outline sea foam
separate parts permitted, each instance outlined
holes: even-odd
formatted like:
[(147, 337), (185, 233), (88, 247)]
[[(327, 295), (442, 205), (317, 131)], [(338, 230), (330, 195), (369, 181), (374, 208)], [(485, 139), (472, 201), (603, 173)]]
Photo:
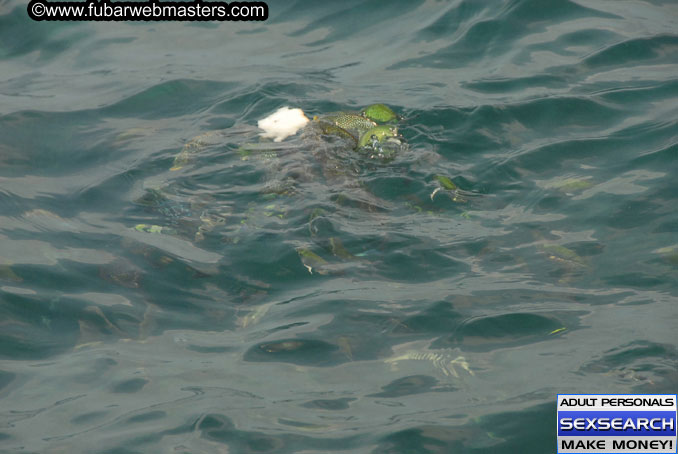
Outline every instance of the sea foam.
[(258, 127), (265, 132), (259, 134), (264, 138), (272, 138), (274, 142), (279, 142), (294, 134), (309, 122), (302, 109), (298, 108), (281, 107), (272, 114), (258, 121)]

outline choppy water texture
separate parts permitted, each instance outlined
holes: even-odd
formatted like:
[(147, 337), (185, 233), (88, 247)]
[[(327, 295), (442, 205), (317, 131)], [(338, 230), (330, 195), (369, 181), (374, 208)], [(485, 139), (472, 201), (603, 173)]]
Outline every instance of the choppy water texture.
[[(36, 23), (28, 19), (23, 1), (0, 2), (0, 436), (2, 452), (136, 453), (149, 452), (546, 453), (555, 451), (555, 393), (675, 392), (677, 388), (678, 256), (678, 3), (671, 1), (566, 0), (329, 2), (270, 1), (270, 19), (262, 23)], [(385, 102), (403, 116), (400, 129), (410, 148), (388, 164), (367, 160), (301, 136), (274, 145), (257, 143), (256, 121), (284, 105), (302, 108), (311, 115), (358, 108), (374, 102)], [(456, 198), (435, 176), (448, 176), (466, 195)], [(169, 170), (186, 144), (191, 159), (179, 170)]]

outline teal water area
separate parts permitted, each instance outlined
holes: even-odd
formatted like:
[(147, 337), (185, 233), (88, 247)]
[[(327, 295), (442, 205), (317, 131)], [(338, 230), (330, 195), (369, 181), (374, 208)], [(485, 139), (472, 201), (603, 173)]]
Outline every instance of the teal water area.
[[(664, 393), (678, 390), (678, 35), (678, 3), (672, 1), (530, 0), (342, 2), (270, 1), (266, 22), (176, 23), (32, 22), (21, 0), (0, 0), (0, 451), (30, 453), (452, 453), (555, 453), (555, 400), (558, 393)], [(330, 136), (302, 133), (276, 144), (258, 139), (257, 121), (283, 106), (300, 107), (310, 116), (361, 108), (374, 102), (386, 103), (402, 116), (398, 128), (409, 146), (389, 162), (365, 158)]]

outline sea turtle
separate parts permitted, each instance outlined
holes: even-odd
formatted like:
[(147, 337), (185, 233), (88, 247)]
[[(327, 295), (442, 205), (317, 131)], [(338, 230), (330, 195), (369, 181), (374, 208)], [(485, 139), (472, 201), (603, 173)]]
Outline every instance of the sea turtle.
[[(294, 181), (313, 177), (311, 167), (319, 167), (325, 176), (347, 175), (346, 162), (341, 162), (342, 155), (352, 151), (373, 159), (394, 157), (395, 151), (404, 150), (406, 146), (394, 123), (398, 118), (390, 108), (382, 104), (369, 106), (359, 112), (341, 112), (306, 118), (301, 110), (284, 107), (259, 121), (261, 139), (258, 143), (244, 142), (238, 150), (242, 160), (254, 160), (268, 163), (270, 167), (264, 192), (288, 195), (293, 191)], [(177, 225), (191, 219), (195, 220), (204, 212), (196, 201), (178, 200), (169, 185), (162, 183), (151, 187), (136, 201), (140, 205), (152, 207), (172, 222), (165, 230), (160, 226), (140, 224), (136, 229), (152, 233), (170, 233)], [(220, 131), (212, 131), (198, 136), (188, 142), (176, 156), (170, 169), (174, 172), (184, 169), (208, 146), (220, 141)], [(304, 151), (304, 158), (293, 161), (279, 159), (298, 150)], [(285, 139), (300, 130), (298, 137), (288, 143), (280, 143)], [(316, 161), (309, 165), (308, 150)], [(220, 220), (211, 220), (208, 224), (218, 224)]]
[[(363, 251), (350, 252), (333, 231), (328, 216), (343, 206), (374, 212), (383, 211), (387, 203), (375, 196), (363, 185), (360, 176), (366, 165), (372, 166), (390, 162), (409, 148), (399, 132), (398, 125), (401, 118), (385, 104), (374, 104), (356, 112), (340, 112), (306, 117), (300, 109), (281, 108), (258, 122), (261, 131), (257, 141), (250, 130), (240, 134), (235, 141), (240, 143), (236, 150), (239, 160), (254, 164), (266, 182), (259, 186), (259, 197), (240, 207), (222, 200), (216, 204), (206, 195), (186, 195), (178, 181), (195, 168), (193, 164), (212, 146), (233, 147), (233, 140), (226, 140), (227, 146), (219, 141), (235, 134), (224, 131), (214, 131), (199, 135), (185, 145), (172, 162), (169, 181), (149, 185), (145, 193), (135, 201), (137, 206), (163, 216), (164, 220), (159, 224), (146, 219), (132, 228), (151, 235), (175, 235), (193, 242), (202, 242), (210, 232), (218, 231), (224, 242), (237, 243), (251, 232), (278, 225), (287, 226), (288, 214), (297, 204), (288, 202), (289, 197), (323, 183), (333, 207), (320, 212), (311, 208), (311, 214), (306, 216), (310, 236), (306, 242), (298, 241), (294, 245), (301, 262), (310, 273), (325, 274), (333, 269), (331, 256), (342, 262), (356, 261)], [(437, 180), (444, 191), (456, 190), (451, 180), (441, 178)]]

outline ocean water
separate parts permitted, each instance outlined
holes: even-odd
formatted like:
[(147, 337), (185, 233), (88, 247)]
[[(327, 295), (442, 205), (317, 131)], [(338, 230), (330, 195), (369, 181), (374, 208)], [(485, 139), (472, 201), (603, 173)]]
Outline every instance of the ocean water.
[[(678, 11), (674, 0), (269, 1), (269, 19), (263, 22), (33, 22), (21, 0), (0, 0), (0, 451), (30, 453), (452, 453), (554, 453), (556, 393), (667, 393), (678, 389)], [(331, 138), (301, 134), (276, 144), (259, 139), (257, 121), (282, 106), (300, 107), (310, 116), (356, 110), (373, 103), (387, 103), (402, 117), (397, 127), (409, 146), (389, 162), (364, 158)], [(444, 187), (448, 177), (459, 189)]]

